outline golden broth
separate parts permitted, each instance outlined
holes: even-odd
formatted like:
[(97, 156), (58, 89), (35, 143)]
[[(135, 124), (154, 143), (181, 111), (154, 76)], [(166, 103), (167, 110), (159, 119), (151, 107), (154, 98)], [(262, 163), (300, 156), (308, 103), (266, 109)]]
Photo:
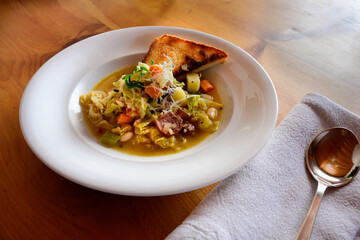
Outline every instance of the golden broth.
[[(168, 148), (164, 149), (157, 145), (152, 144), (153, 148), (149, 148), (143, 145), (138, 145), (132, 144), (132, 140), (122, 143), (118, 146), (112, 148), (122, 152), (134, 155), (143, 156), (155, 156), (171, 154), (178, 152), (178, 151)], [(97, 90), (106, 91), (110, 91), (114, 89), (113, 82), (119, 80), (122, 75), (132, 73), (135, 69), (136, 66), (134, 65), (116, 71), (106, 77), (99, 82), (92, 90), (93, 91)], [(209, 133), (201, 131), (197, 129), (193, 137), (185, 134), (178, 134), (186, 138), (186, 142), (180, 144), (181, 149), (180, 151), (190, 148), (194, 146), (203, 140), (211, 134)], [(86, 115), (85, 117), (87, 125), (91, 132), (96, 138), (100, 139), (102, 133), (99, 133), (98, 129), (96, 128), (88, 121)], [(216, 102), (222, 103), (220, 95), (217, 90), (215, 90), (207, 94), (212, 96)], [(215, 120), (220, 120), (222, 111), (220, 110)]]

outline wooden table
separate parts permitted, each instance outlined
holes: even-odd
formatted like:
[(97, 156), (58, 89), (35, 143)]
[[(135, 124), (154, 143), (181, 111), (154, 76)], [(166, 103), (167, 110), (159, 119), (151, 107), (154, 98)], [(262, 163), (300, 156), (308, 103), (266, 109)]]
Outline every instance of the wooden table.
[(135, 26), (156, 25), (184, 27), (216, 35), (241, 47), (258, 60), (270, 75), (277, 90), (279, 101), (278, 124), (307, 92), (319, 92), (355, 113), (360, 115), (360, 5), (357, 1), (316, 0), (291, 1), (285, 0), (241, 0), (237, 1), (221, 0), (214, 1), (180, 0), (152, 1), (148, 0), (118, 1), (85, 0), (25, 1), (0, 1), (0, 91), (2, 112), (0, 116), (1, 147), (0, 170), (0, 239), (162, 239), (181, 223), (205, 196), (214, 188), (216, 184), (194, 191), (177, 195), (158, 197), (133, 197), (112, 195), (82, 187), (59, 176), (44, 165), (32, 152), (23, 138), (19, 124), (19, 105), (22, 94), (29, 80), (39, 67), (55, 54), (72, 44), (93, 35), (112, 30)]

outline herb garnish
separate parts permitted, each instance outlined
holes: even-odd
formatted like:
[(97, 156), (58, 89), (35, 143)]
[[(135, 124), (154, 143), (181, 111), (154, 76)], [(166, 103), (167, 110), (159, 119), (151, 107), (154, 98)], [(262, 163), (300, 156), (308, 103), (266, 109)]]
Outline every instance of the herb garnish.
[[(144, 86), (144, 84), (140, 82), (142, 76), (146, 74), (142, 72), (144, 71), (148, 73), (149, 73), (149, 70), (145, 67), (141, 66), (140, 69), (139, 69), (137, 65), (136, 68), (134, 72), (124, 76), (121, 78), (125, 80), (125, 84), (130, 88), (138, 87), (139, 88), (143, 88)], [(136, 73), (137, 73), (140, 72), (138, 79), (135, 81), (131, 81), (131, 76)]]

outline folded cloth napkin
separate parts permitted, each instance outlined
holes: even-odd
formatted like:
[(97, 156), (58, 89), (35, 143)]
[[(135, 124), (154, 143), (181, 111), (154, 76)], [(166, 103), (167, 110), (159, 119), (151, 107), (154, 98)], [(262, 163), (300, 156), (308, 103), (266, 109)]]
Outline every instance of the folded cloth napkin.
[[(236, 173), (227, 178), (217, 185), (214, 189), (199, 205), (184, 222), (173, 231), (166, 239), (168, 240), (179, 239), (295, 239), (310, 206), (317, 187), (317, 183), (308, 172), (305, 165), (305, 158), (306, 150), (313, 137), (323, 130), (333, 127), (345, 127), (353, 131), (358, 138), (360, 137), (360, 117), (352, 113), (323, 96), (316, 93), (310, 93), (305, 96), (275, 130), (269, 141), (259, 154)], [(360, 239), (360, 175), (351, 182), (340, 188), (328, 188), (321, 202), (313, 228), (311, 239)]]

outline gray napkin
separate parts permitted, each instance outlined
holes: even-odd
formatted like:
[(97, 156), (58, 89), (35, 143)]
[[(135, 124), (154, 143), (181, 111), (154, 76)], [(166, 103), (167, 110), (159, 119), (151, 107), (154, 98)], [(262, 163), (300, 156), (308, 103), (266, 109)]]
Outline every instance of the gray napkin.
[[(269, 141), (260, 153), (235, 174), (222, 181), (199, 205), (183, 223), (179, 226), (168, 236), (166, 240), (182, 239), (294, 239), (303, 221), (310, 206), (316, 190), (317, 183), (308, 172), (304, 163), (307, 146), (316, 135), (321, 131), (331, 127), (341, 126), (352, 130), (359, 139), (360, 135), (360, 117), (352, 113), (323, 96), (315, 93), (310, 93), (304, 97), (302, 101), (296, 105), (290, 113), (277, 127)], [(350, 183), (340, 188), (328, 188), (322, 200), (314, 225), (311, 239), (360, 239), (360, 175)]]

